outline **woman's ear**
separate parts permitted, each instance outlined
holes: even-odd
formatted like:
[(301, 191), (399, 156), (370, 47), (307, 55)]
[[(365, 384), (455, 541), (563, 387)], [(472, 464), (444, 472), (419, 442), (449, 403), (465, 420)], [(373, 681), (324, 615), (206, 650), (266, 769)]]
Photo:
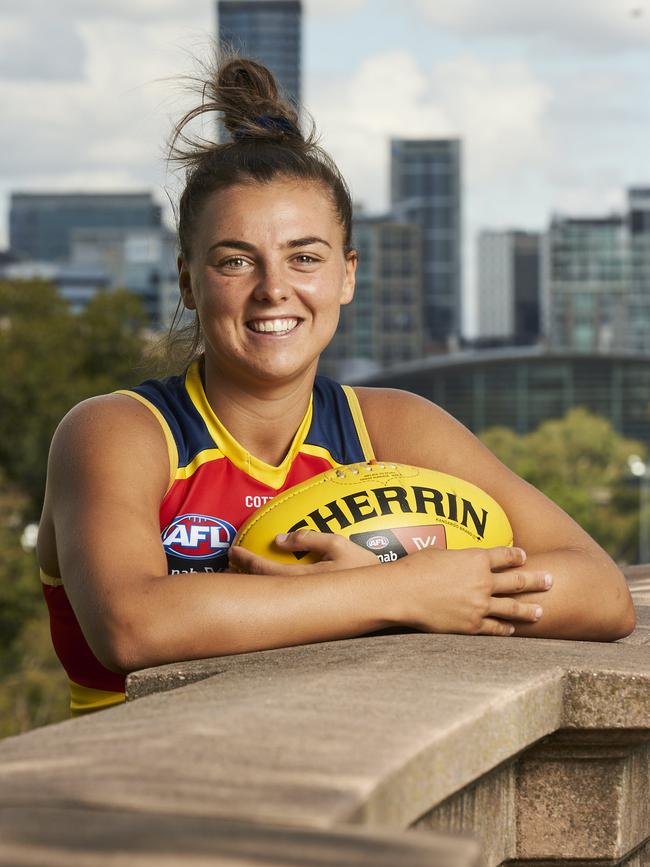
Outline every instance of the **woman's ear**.
[(351, 302), (354, 296), (356, 271), (358, 260), (358, 255), (355, 249), (348, 251), (345, 255), (345, 277), (342, 289), (340, 303), (347, 304)]
[(177, 259), (178, 275), (178, 282), (183, 303), (186, 309), (196, 309), (196, 304), (194, 298), (191, 282), (191, 278), (188, 265), (180, 254)]

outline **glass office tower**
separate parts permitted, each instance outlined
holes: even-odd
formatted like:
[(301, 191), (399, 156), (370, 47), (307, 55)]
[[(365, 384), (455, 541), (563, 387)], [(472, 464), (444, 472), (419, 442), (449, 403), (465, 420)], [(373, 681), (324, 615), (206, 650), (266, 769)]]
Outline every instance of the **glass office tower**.
[(628, 232), (625, 219), (617, 215), (603, 217), (583, 218), (555, 217), (545, 238), (543, 261), (543, 289), (545, 320), (545, 333), (551, 347), (588, 352), (630, 348), (630, 310), (629, 305), (630, 265)]
[(342, 307), (339, 326), (332, 342), (324, 351), (319, 369), (323, 374), (344, 379), (353, 371), (377, 369), (420, 358), (423, 354), (421, 251), (421, 230), (417, 225), (396, 223), (391, 217), (375, 217), (355, 216), (352, 240), (359, 253), (354, 303)]
[(267, 66), (277, 78), (283, 91), (296, 105), (300, 105), (301, 91), (301, 29), (302, 7), (300, 0), (218, 0), (217, 7), (218, 33), (219, 43), (234, 49), (243, 56), (252, 57)]
[(459, 139), (433, 139), (429, 140), (391, 140), (391, 210), (397, 220), (419, 225), (422, 231), (423, 256), (422, 260), (423, 274), (424, 321), (431, 349), (445, 348), (451, 339), (458, 336), (460, 331), (461, 279), (461, 143)]

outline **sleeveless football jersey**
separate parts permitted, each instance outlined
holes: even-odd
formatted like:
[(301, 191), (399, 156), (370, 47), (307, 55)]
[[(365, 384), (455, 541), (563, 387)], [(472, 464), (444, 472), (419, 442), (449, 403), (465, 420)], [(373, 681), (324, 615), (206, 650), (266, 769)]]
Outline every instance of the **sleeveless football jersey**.
[[(219, 421), (207, 400), (197, 360), (183, 375), (148, 381), (133, 389), (120, 391), (145, 405), (159, 421), (166, 439), (170, 465), (170, 481), (160, 508), (160, 532), (170, 574), (223, 571), (228, 565), (227, 552), (240, 526), (258, 508), (280, 492), (330, 468), (373, 458), (372, 448), (354, 390), (323, 377), (316, 377), (310, 404), (281, 465), (272, 467), (247, 452)], [(80, 714), (124, 702), (125, 677), (109, 671), (96, 659), (85, 639), (65, 593), (62, 580), (41, 573), (44, 594), (49, 607), (53, 646), (70, 679), (72, 715)]]

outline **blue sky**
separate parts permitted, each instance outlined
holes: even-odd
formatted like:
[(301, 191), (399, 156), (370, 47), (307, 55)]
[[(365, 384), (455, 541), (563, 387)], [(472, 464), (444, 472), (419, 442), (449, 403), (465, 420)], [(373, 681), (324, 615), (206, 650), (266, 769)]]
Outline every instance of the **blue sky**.
[[(625, 186), (650, 184), (650, 51), (650, 0), (377, 0), (305, 0), (303, 75), (305, 102), (321, 129), (323, 140), (350, 181), (355, 198), (373, 212), (387, 207), (389, 136), (419, 137), (460, 135), (464, 143), (464, 212), (467, 307), (471, 326), (475, 235), (480, 228), (518, 227), (543, 230), (552, 212), (591, 214), (623, 208)], [(213, 0), (57, 0), (3, 0), (0, 16), (0, 90), (4, 117), (0, 130), (0, 247), (6, 243), (6, 209), (10, 190), (152, 189), (160, 201), (178, 185), (165, 171), (162, 147), (172, 120), (189, 104), (176, 79), (193, 68), (189, 55), (206, 56), (215, 25)]]

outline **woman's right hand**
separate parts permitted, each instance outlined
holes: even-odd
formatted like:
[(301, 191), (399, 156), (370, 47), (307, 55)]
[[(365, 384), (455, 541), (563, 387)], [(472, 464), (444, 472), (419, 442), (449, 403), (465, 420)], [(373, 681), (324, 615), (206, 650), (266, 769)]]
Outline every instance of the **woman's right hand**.
[(522, 593), (544, 591), (552, 587), (552, 577), (546, 572), (525, 570), (524, 566), (526, 559), (525, 553), (521, 548), (496, 547), (488, 549), (441, 550), (427, 549), (413, 554), (385, 567), (395, 571), (400, 600), (395, 601), (403, 609), (398, 615), (398, 621), (422, 631), (444, 633), (480, 634), (506, 636), (513, 634), (516, 623), (535, 623), (542, 617), (542, 609), (539, 605), (517, 601), (516, 596)]

